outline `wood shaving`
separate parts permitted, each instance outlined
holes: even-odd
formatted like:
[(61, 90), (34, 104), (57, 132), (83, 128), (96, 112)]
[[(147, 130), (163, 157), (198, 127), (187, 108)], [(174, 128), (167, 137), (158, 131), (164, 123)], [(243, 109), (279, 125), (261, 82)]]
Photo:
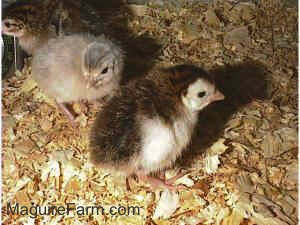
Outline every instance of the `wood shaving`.
[[(296, 7), (284, 5), (283, 1), (216, 1), (212, 4), (207, 4), (203, 1), (167, 1), (157, 5), (133, 6), (134, 14), (130, 15), (124, 10), (110, 20), (111, 26), (120, 27), (120, 21), (128, 21), (127, 25), (132, 32), (132, 37), (148, 36), (157, 41), (161, 46), (154, 61), (156, 67), (183, 63), (194, 63), (208, 69), (218, 66), (241, 62), (250, 58), (258, 60), (266, 65), (268, 76), (268, 100), (254, 100), (245, 106), (240, 108), (228, 118), (218, 139), (213, 141), (217, 144), (198, 149), (203, 154), (193, 155), (194, 162), (189, 167), (189, 173), (180, 182), (189, 186), (188, 190), (181, 190), (169, 200), (167, 211), (161, 210), (162, 198), (166, 193), (161, 196), (148, 187), (140, 183), (135, 184), (131, 191), (127, 191), (125, 179), (112, 171), (92, 167), (88, 161), (88, 138), (89, 130), (97, 112), (102, 108), (98, 105), (73, 105), (80, 126), (75, 132), (57, 107), (54, 100), (42, 92), (31, 78), (30, 59), (26, 62), (23, 71), (17, 71), (15, 76), (3, 81), (2, 90), (2, 119), (3, 123), (2, 144), (2, 182), (2, 214), (3, 224), (175, 224), (195, 224), (288, 225), (297, 224), (298, 220), (298, 156), (298, 110), (297, 106), (298, 90), (297, 83), (298, 63), (297, 50), (298, 52), (297, 11)], [(140, 214), (126, 216), (106, 214), (79, 216), (75, 214), (51, 216), (38, 216), (34, 218), (18, 215), (7, 215), (7, 202), (28, 205), (32, 203), (42, 205), (65, 205), (67, 201), (80, 205), (101, 205), (107, 211), (112, 206), (140, 206)], [(140, 52), (151, 52), (146, 43), (137, 47)], [(214, 131), (208, 128), (207, 132)]]

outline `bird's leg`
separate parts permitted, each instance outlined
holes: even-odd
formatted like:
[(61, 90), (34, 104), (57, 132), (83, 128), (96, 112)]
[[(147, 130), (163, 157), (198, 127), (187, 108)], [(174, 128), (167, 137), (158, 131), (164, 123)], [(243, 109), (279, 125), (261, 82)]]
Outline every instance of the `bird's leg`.
[(132, 191), (130, 184), (130, 177), (126, 177), (126, 190), (130, 192)]
[(67, 18), (68, 20), (68, 17), (69, 15), (67, 10), (63, 8), (63, 6), (61, 3), (59, 6), (60, 14), (59, 18), (58, 31), (58, 36), (63, 36), (64, 32), (63, 34), (63, 23)]
[(136, 174), (132, 174), (127, 177), (126, 178), (126, 187), (127, 191), (130, 191), (131, 193), (132, 189), (130, 185), (130, 180), (135, 180), (133, 181), (137, 182), (138, 178)]
[(14, 37), (15, 45), (16, 45), (15, 48), (15, 70), (17, 70), (21, 71), (23, 69), (24, 65), (24, 60), (26, 56), (25, 52), (20, 48), (19, 41), (15, 38)]
[(77, 127), (74, 116), (69, 110), (66, 104), (67, 103), (58, 103), (57, 101), (57, 103), (59, 107), (67, 117), (68, 118), (70, 122), (72, 127), (75, 128)]

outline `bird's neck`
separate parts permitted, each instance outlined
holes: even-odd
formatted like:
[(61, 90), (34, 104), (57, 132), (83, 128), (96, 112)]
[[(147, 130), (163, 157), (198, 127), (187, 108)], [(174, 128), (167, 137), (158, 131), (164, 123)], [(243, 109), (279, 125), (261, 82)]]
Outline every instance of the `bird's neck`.
[(178, 115), (176, 120), (184, 122), (189, 128), (189, 129), (193, 130), (196, 124), (197, 124), (199, 111), (193, 111), (187, 108), (182, 105), (181, 106), (180, 113)]

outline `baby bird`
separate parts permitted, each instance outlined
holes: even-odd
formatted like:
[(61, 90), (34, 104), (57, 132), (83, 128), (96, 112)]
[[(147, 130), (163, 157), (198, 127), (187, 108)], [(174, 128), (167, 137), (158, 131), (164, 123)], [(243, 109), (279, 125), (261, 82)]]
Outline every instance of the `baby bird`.
[(97, 118), (91, 132), (90, 143), (90, 160), (97, 166), (104, 168), (112, 168), (122, 172), (129, 177), (135, 174), (140, 178), (145, 179), (156, 186), (167, 185), (166, 182), (149, 175), (166, 169), (172, 166), (176, 159), (179, 157), (190, 142), (193, 131), (198, 119), (198, 113), (209, 104), (215, 101), (224, 99), (223, 94), (218, 91), (215, 86), (212, 78), (203, 70), (195, 66), (189, 65), (180, 65), (154, 72), (142, 79), (132, 82), (122, 88), (121, 91), (105, 104), (103, 109), (98, 113)]
[(41, 0), (37, 1), (19, 1), (10, 5), (5, 8), (2, 24), (2, 33), (11, 36), (18, 38), (20, 46), (28, 55), (32, 55), (34, 51), (50, 39), (59, 35), (67, 35), (79, 33), (84, 33), (88, 32), (97, 35), (103, 32), (103, 25), (95, 10), (84, 1), (58, 0)]
[(28, 54), (30, 55), (33, 53), (34, 49), (38, 48), (50, 38), (56, 36), (55, 27), (50, 24), (49, 22), (56, 7), (55, 1), (47, 0), (40, 2), (28, 2), (23, 1), (14, 3), (9, 6), (5, 8), (2, 22), (2, 33), (7, 35), (16, 37), (18, 39), (20, 47)]
[(71, 35), (51, 39), (44, 45), (35, 52), (32, 62), (32, 71), (33, 77), (43, 91), (50, 96), (54, 98), (68, 116), (72, 123), (74, 122), (71, 114), (66, 108), (64, 103), (68, 103), (77, 102), (81, 100), (90, 101), (98, 100), (104, 97), (109, 97), (113, 95), (115, 90), (118, 89), (123, 67), (123, 52), (121, 48), (111, 41), (103, 36), (96, 37), (89, 35)]

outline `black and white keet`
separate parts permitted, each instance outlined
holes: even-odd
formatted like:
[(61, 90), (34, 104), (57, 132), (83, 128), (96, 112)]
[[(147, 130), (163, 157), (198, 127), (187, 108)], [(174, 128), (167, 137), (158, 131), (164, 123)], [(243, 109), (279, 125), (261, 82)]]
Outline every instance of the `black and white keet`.
[(159, 172), (171, 167), (175, 161), (182, 153), (190, 142), (193, 131), (198, 119), (198, 112), (214, 101), (222, 100), (225, 97), (215, 87), (213, 80), (207, 72), (195, 66), (189, 65), (179, 65), (170, 68), (154, 71), (144, 78), (135, 81), (122, 88), (120, 92), (104, 105), (104, 108), (98, 113), (97, 118), (91, 132), (90, 145), (90, 159), (98, 167), (115, 169), (122, 172), (127, 176), (136, 175), (156, 185), (161, 185), (166, 184), (164, 181), (149, 175)]

